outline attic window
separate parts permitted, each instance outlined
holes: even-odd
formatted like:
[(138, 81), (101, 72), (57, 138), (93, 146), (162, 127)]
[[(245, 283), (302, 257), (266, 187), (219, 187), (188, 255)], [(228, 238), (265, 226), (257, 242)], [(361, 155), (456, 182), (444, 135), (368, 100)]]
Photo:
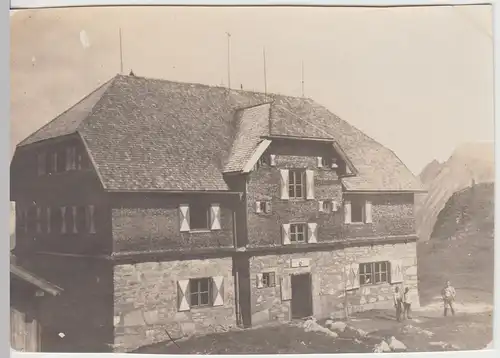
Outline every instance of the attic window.
[(322, 166), (325, 168), (337, 168), (338, 166), (336, 162), (337, 162), (337, 160), (336, 158), (328, 157), (323, 157), (321, 158)]

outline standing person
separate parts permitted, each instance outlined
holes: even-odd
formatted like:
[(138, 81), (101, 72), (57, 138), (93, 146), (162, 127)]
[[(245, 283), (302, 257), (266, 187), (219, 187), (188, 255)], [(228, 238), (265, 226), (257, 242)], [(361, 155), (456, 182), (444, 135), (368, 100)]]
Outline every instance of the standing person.
[(447, 281), (442, 291), (442, 295), (444, 306), (444, 316), (447, 316), (448, 307), (449, 307), (453, 316), (455, 315), (454, 304), (456, 294), (455, 290), (451, 285), (450, 281)]
[(411, 299), (409, 289), (409, 287), (406, 287), (404, 292), (403, 301), (404, 308), (403, 317), (407, 319), (411, 319)]
[(400, 321), (401, 319), (402, 307), (402, 299), (401, 294), (398, 287), (396, 285), (395, 290), (393, 295), (394, 305), (396, 309), (396, 317), (397, 321)]

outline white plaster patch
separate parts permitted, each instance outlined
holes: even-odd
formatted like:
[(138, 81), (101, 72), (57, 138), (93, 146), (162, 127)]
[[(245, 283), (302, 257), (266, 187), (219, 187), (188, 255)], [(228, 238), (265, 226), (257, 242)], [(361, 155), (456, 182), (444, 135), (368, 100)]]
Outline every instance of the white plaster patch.
[(80, 41), (83, 48), (86, 49), (90, 47), (90, 41), (88, 36), (85, 30), (81, 30), (80, 33)]

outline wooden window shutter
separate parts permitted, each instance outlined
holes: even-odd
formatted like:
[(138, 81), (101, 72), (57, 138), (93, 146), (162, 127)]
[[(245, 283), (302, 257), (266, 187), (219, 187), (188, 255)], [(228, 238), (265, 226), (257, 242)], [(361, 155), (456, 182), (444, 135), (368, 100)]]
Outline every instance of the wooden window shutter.
[(392, 284), (397, 283), (402, 283), (403, 281), (403, 272), (402, 261), (400, 260), (392, 260), (390, 263), (391, 274), (390, 281)]
[(220, 208), (220, 205), (218, 204), (212, 204), (211, 207), (211, 230), (220, 230), (221, 228)]
[(178, 311), (189, 311), (190, 309), (189, 298), (189, 280), (181, 280), (177, 281), (177, 305)]
[(290, 224), (282, 224), (282, 237), (283, 245), (289, 245), (291, 244), (290, 237)]
[(282, 301), (292, 300), (291, 299), (291, 276), (286, 274), (281, 277), (281, 297)]
[(314, 199), (314, 171), (312, 170), (306, 170), (306, 199), (311, 200), (309, 199)]
[(44, 152), (38, 154), (38, 175), (45, 175), (46, 173), (46, 153)]
[(371, 201), (366, 201), (365, 204), (365, 222), (368, 223), (372, 223), (372, 205)]
[(41, 233), (42, 232), (41, 227), (41, 207), (37, 207), (36, 210), (36, 231), (37, 233)]
[(47, 233), (50, 233), (51, 231), (51, 209), (52, 208), (48, 207), (46, 209), (46, 219), (47, 223), (46, 227)]
[(189, 219), (189, 205), (185, 204), (181, 204), (179, 207), (180, 223), (180, 231), (182, 232), (186, 232), (190, 230)]
[(324, 212), (323, 201), (318, 201), (318, 211), (320, 212)]
[(256, 273), (256, 287), (259, 288), (263, 288), (263, 275), (262, 273), (258, 273), (257, 275)]
[(276, 164), (276, 156), (274, 154), (270, 154), (269, 158), (270, 166), (275, 166)]
[(61, 207), (61, 233), (66, 233), (66, 207)]
[(317, 223), (308, 223), (308, 243), (317, 243)]
[(77, 208), (76, 206), (72, 206), (72, 210), (73, 224), (73, 233), (77, 233), (78, 232), (77, 227)]
[(256, 201), (255, 204), (255, 212), (257, 213), (261, 213), (260, 201)]
[(290, 199), (289, 198), (289, 170), (284, 169), (280, 169), (281, 187), (280, 186), (281, 199), (286, 200)]
[(224, 304), (224, 277), (222, 276), (214, 276), (216, 277), (212, 277), (212, 283), (213, 285), (212, 290), (213, 298), (212, 303), (213, 301), (213, 306), (223, 306)]
[(322, 158), (323, 157), (317, 157), (317, 166), (318, 168), (322, 168), (323, 167)]
[(351, 222), (351, 202), (349, 201), (345, 201), (344, 204), (344, 223), (346, 224), (350, 224)]
[(333, 200), (331, 201), (332, 211), (333, 212), (337, 212), (338, 210), (338, 202)]
[(266, 213), (270, 213), (271, 211), (271, 203), (270, 201), (266, 201), (265, 204), (265, 209)]
[(88, 210), (89, 208), (88, 216), (89, 214), (89, 221), (88, 219), (89, 227), (89, 233), (93, 234), (96, 233), (95, 226), (95, 222), (94, 217), (95, 209), (94, 205), (89, 205)]
[(360, 287), (359, 276), (359, 264), (355, 263), (351, 264), (344, 267), (344, 274), (345, 284), (346, 290), (350, 290), (359, 288)]

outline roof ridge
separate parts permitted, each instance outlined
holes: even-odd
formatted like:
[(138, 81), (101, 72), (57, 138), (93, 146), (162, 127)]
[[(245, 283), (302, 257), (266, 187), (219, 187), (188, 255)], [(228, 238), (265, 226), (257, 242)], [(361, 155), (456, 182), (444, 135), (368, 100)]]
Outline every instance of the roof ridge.
[[(33, 137), (62, 116), (67, 113), (87, 99), (107, 84), (111, 84), (111, 82), (115, 80), (117, 76), (114, 76), (101, 85), (96, 88), (71, 106), (59, 114), (54, 118), (42, 126), (37, 130), (29, 135), (17, 144), (16, 147), (20, 147), (41, 141), (37, 141), (30, 143), (24, 143)], [(97, 103), (99, 101), (96, 101), (96, 105)], [(101, 96), (101, 99), (104, 94)]]

